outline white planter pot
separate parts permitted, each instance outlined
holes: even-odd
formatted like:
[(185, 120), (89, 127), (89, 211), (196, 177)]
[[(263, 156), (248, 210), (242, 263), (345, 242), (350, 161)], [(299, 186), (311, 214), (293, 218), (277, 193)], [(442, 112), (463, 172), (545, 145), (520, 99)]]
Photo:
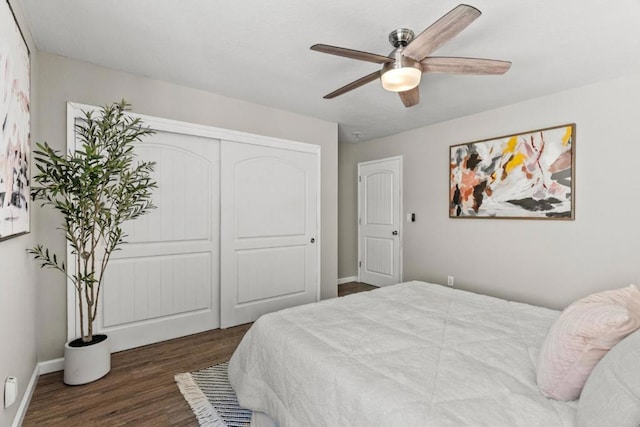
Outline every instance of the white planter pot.
[[(64, 383), (68, 385), (77, 385), (86, 384), (101, 378), (109, 372), (111, 367), (111, 358), (109, 341), (106, 335), (104, 340), (87, 346), (75, 347), (70, 345), (73, 341), (65, 343), (64, 368)], [(94, 335), (95, 340), (98, 335)]]

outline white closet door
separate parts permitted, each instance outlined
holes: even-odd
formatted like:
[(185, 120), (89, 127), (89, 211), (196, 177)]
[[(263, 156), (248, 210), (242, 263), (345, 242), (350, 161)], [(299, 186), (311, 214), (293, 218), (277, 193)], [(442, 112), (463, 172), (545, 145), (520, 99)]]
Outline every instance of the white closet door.
[(319, 148), (300, 150), (226, 141), (221, 141), (221, 324), (223, 328), (256, 320), (261, 314), (296, 305), (317, 301), (319, 285), (319, 199)]
[(165, 131), (159, 131), (135, 148), (140, 159), (156, 162), (154, 178), (159, 184), (152, 197), (157, 208), (124, 226), (127, 244), (113, 254), (105, 278), (97, 326), (100, 331), (109, 334), (112, 352), (187, 335), (219, 327), (219, 140)]

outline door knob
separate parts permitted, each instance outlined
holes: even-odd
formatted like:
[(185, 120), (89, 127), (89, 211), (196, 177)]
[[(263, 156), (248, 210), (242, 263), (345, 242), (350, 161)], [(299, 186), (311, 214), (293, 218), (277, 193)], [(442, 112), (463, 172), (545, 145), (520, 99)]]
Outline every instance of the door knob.
[(392, 233), (393, 236), (398, 235), (398, 231), (396, 230), (395, 229)]
[(315, 238), (311, 238), (310, 241), (311, 243), (315, 243)]

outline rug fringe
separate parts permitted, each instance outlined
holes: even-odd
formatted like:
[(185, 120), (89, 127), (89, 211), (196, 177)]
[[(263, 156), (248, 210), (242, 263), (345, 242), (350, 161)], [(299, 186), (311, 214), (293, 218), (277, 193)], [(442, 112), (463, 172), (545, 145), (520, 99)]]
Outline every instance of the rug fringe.
[(195, 414), (200, 426), (209, 427), (226, 427), (225, 423), (200, 389), (193, 380), (192, 376), (188, 373), (175, 374), (174, 379), (183, 395)]

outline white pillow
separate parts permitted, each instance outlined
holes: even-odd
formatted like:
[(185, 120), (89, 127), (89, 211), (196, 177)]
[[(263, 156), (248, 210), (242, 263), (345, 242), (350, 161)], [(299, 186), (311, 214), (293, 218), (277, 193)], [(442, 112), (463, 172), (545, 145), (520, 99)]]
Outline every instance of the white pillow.
[(577, 427), (600, 427), (605, 426), (628, 427), (636, 427), (640, 425), (640, 331), (636, 331), (612, 348), (596, 366), (589, 377), (582, 391), (578, 406), (577, 419)]

